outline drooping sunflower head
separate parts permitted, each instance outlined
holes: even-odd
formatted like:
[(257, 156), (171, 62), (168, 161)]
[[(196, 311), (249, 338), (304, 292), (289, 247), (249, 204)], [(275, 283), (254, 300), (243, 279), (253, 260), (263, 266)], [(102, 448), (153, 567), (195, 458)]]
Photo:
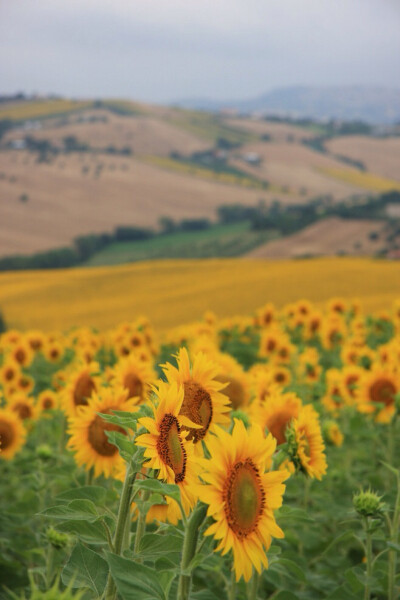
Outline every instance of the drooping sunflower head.
[(117, 447), (109, 442), (105, 431), (115, 431), (125, 434), (125, 430), (117, 425), (105, 421), (98, 413), (111, 414), (115, 411), (127, 411), (132, 412), (136, 410), (134, 401), (127, 399), (127, 392), (119, 388), (101, 388), (98, 393), (94, 392), (87, 405), (82, 407), (75, 417), (70, 418), (68, 434), (71, 436), (68, 442), (68, 447), (74, 452), (76, 461), (79, 466), (84, 466), (87, 470), (93, 467), (95, 476), (102, 474), (106, 477), (112, 476), (115, 471), (123, 469), (123, 460), (119, 455)]
[(11, 460), (19, 450), (25, 443), (26, 432), (23, 423), (17, 414), (8, 408), (0, 409), (0, 459)]
[(326, 472), (327, 468), (326, 458), (324, 452), (325, 447), (322, 436), (318, 413), (315, 410), (311, 404), (302, 407), (298, 416), (294, 421), (289, 434), (289, 445), (293, 453), (291, 458), (297, 467), (311, 478), (317, 478), (319, 481)]
[(276, 524), (273, 511), (281, 506), (284, 489), (282, 482), (290, 475), (285, 471), (265, 472), (270, 466), (276, 443), (272, 436), (264, 437), (260, 428), (255, 425), (247, 432), (242, 421), (235, 420), (232, 436), (220, 428), (216, 428), (216, 435), (211, 437), (209, 445), (211, 460), (202, 460), (203, 471), (201, 477), (206, 484), (199, 487), (199, 498), (209, 506), (207, 514), (216, 521), (206, 530), (205, 535), (213, 535), (220, 543), (216, 549), (224, 554), (233, 549), (234, 567), (237, 581), (243, 575), (246, 582), (251, 578), (253, 565), (258, 572), (269, 564), (265, 553), (271, 543), (272, 537), (283, 537), (283, 532)]
[(150, 363), (141, 360), (132, 353), (129, 356), (120, 360), (114, 368), (112, 377), (112, 381), (117, 385), (122, 387), (128, 391), (128, 398), (135, 398), (137, 404), (144, 402), (148, 394), (151, 385), (155, 380), (155, 373)]
[(62, 401), (63, 407), (68, 417), (74, 417), (82, 406), (87, 406), (93, 393), (98, 390), (100, 383), (99, 373), (100, 368), (97, 362), (92, 362), (88, 364), (81, 363), (72, 371), (68, 379), (62, 394)]
[(217, 424), (229, 424), (229, 398), (220, 391), (226, 386), (218, 380), (219, 368), (214, 362), (201, 353), (196, 354), (191, 364), (186, 348), (181, 348), (177, 356), (177, 368), (168, 362), (162, 367), (169, 383), (178, 383), (183, 389), (183, 401), (179, 412), (199, 427), (193, 428), (189, 426), (187, 439), (191, 440), (196, 443), (207, 438), (209, 433)]
[(153, 408), (154, 417), (143, 417), (139, 419), (139, 424), (145, 427), (148, 432), (137, 437), (136, 444), (145, 448), (144, 456), (148, 461), (145, 467), (157, 470), (159, 478), (169, 483), (174, 483), (180, 486), (183, 506), (188, 511), (194, 504), (196, 499), (193, 492), (196, 481), (196, 466), (193, 456), (193, 444), (187, 441), (188, 432), (200, 427), (188, 419), (181, 411), (184, 400), (184, 391), (183, 386), (174, 382), (170, 384), (160, 381), (154, 388), (158, 405)]

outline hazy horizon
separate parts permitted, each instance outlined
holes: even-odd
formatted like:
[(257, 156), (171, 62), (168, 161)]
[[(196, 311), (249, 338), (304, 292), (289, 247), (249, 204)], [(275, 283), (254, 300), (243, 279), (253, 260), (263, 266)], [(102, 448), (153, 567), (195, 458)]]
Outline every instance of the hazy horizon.
[(239, 99), (251, 98), (282, 87), (305, 86), (321, 87), (357, 85), (400, 89), (400, 4), (394, 0), (338, 0), (333, 8), (331, 0), (304, 0), (299, 7), (297, 0), (249, 0), (246, 4), (241, 0), (221, 0), (217, 3), (205, 0), (198, 6), (179, 0), (171, 0), (167, 5), (161, 0), (150, 0), (146, 3), (120, 0), (72, 0), (67, 3), (62, 0), (39, 0), (33, 4), (28, 0), (21, 0), (17, 3), (5, 3), (0, 6), (0, 92), (5, 95), (20, 91), (45, 95), (51, 93), (71, 97), (121, 97), (156, 103), (170, 103), (184, 98)]

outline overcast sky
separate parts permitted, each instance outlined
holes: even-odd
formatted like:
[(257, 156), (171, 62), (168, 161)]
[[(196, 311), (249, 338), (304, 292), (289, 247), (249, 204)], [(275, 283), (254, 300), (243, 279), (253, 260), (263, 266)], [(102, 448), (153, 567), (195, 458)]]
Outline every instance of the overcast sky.
[(61, 94), (77, 97), (124, 97), (147, 101), (162, 102), (194, 97), (225, 99), (249, 98), (278, 87), (294, 85), (330, 85), (363, 84), (400, 88), (400, 0), (0, 0), (0, 94), (18, 91)]

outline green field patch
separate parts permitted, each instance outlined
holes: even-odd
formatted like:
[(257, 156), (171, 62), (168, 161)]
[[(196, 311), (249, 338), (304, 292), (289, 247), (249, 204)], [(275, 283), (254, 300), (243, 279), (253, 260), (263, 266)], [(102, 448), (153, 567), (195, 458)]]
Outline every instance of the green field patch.
[(268, 231), (257, 232), (251, 231), (249, 221), (230, 225), (216, 225), (202, 231), (180, 232), (162, 235), (146, 240), (134, 242), (120, 242), (111, 244), (93, 256), (86, 264), (92, 266), (117, 264), (162, 258), (198, 258), (221, 257), (232, 257), (242, 255), (259, 245), (277, 237), (275, 233)]

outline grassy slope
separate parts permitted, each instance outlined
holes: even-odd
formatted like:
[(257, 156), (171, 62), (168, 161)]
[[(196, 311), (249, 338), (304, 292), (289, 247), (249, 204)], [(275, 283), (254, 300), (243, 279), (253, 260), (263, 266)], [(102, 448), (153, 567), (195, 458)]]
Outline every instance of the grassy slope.
[(249, 230), (249, 224), (245, 222), (237, 224), (214, 226), (202, 231), (194, 232), (182, 232), (160, 236), (147, 240), (135, 242), (122, 242), (112, 244), (92, 257), (88, 262), (88, 266), (120, 264), (130, 262), (160, 258), (199, 258), (239, 256), (275, 237), (269, 232), (254, 232)]
[(49, 331), (77, 326), (94, 326), (105, 330), (125, 320), (131, 320), (140, 315), (147, 315), (157, 329), (164, 330), (200, 318), (207, 309), (213, 310), (220, 318), (240, 314), (248, 314), (266, 302), (273, 302), (278, 306), (305, 297), (318, 304), (334, 296), (350, 299), (359, 297), (366, 311), (389, 309), (396, 298), (400, 298), (400, 263), (365, 259), (341, 258), (326, 259), (272, 261), (241, 259), (227, 259), (164, 261), (107, 267), (72, 269), (68, 270), (0, 273), (0, 305), (9, 326), (23, 329), (38, 328)]

